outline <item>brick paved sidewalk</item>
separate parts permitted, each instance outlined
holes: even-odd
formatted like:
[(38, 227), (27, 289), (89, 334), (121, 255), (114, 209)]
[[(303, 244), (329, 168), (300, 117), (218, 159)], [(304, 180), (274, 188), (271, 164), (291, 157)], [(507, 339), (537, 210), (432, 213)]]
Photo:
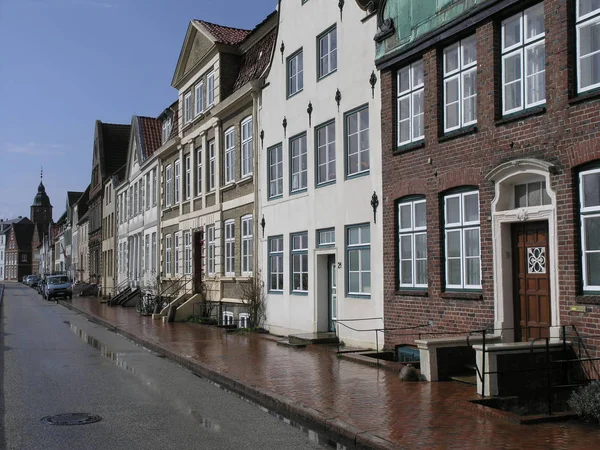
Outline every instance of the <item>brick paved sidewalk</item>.
[(474, 387), (454, 382), (422, 383), (401, 382), (395, 373), (340, 359), (332, 352), (316, 348), (295, 349), (279, 346), (272, 340), (259, 335), (226, 332), (215, 327), (181, 323), (164, 324), (138, 315), (133, 308), (109, 307), (92, 298), (75, 298), (72, 302), (64, 303), (96, 321), (117, 329), (121, 333), (192, 368), (197, 372), (281, 412), (295, 414), (359, 442), (380, 447), (419, 449), (427, 448), (528, 449), (585, 449), (600, 448), (600, 427), (571, 422), (550, 424), (520, 425), (481, 412), (482, 407), (469, 403), (476, 395)]

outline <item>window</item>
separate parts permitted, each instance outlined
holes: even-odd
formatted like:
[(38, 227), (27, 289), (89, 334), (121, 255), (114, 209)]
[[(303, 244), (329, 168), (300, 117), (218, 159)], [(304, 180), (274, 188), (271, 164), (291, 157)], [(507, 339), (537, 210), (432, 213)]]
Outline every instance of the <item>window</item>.
[(242, 178), (251, 175), (253, 171), (253, 121), (251, 116), (241, 123), (242, 136), (241, 137), (241, 161), (242, 169), (241, 174)]
[(469, 191), (445, 196), (445, 229), (446, 273), (446, 289), (481, 289), (480, 236), (479, 197), (478, 191)]
[(241, 250), (242, 266), (242, 276), (252, 276), (253, 268), (253, 223), (252, 216), (246, 216), (241, 218), (242, 236), (242, 246)]
[(317, 155), (316, 159), (317, 163), (317, 184), (321, 184), (331, 182), (336, 180), (336, 165), (335, 132), (335, 122), (332, 122), (317, 128)]
[(27, 262), (27, 254), (22, 254), (21, 257), (21, 262)]
[(369, 161), (369, 108), (365, 108), (346, 115), (346, 140), (347, 162), (347, 176), (359, 174), (368, 171), (370, 166)]
[(172, 243), (172, 238), (170, 234), (168, 234), (165, 238), (165, 275), (168, 276), (172, 275), (172, 262), (171, 258), (172, 254), (172, 247), (171, 249)]
[(183, 114), (184, 124), (185, 124), (189, 123), (192, 119), (192, 96), (191, 92), (189, 92), (184, 95), (184, 109)]
[(152, 169), (152, 205), (156, 207), (156, 202), (157, 182), (157, 168)]
[(188, 154), (185, 158), (185, 189), (184, 194), (185, 200), (188, 200), (191, 196), (191, 158)]
[(269, 198), (275, 198), (281, 196), (283, 193), (283, 170), (282, 147), (281, 143), (278, 145), (268, 150), (269, 182)]
[(147, 273), (148, 272), (150, 268), (150, 235), (148, 234), (149, 235), (145, 235), (145, 249), (144, 256), (145, 254), (144, 265), (144, 269)]
[(169, 140), (171, 134), (172, 126), (172, 119), (169, 117), (162, 122), (162, 142), (163, 144)]
[(181, 173), (180, 160), (176, 160), (175, 162), (174, 169), (174, 201), (177, 205), (180, 201), (180, 183)]
[(444, 128), (446, 132), (476, 123), (477, 91), (476, 77), (477, 69), (476, 36), (471, 36), (445, 48), (443, 56), (444, 66)]
[(137, 216), (137, 215), (139, 211), (139, 206), (138, 199), (139, 201), (138, 192), (138, 184), (137, 181), (134, 185), (133, 193), (134, 199), (134, 205), (133, 212), (133, 216)]
[(503, 105), (503, 114), (513, 113), (530, 107), (545, 103), (545, 47), (544, 40), (545, 32), (543, 3), (540, 3), (522, 12), (503, 21), (501, 30)]
[(215, 267), (215, 229), (214, 225), (206, 227), (207, 239), (207, 267), (206, 269), (209, 276), (214, 276), (216, 272)]
[(347, 264), (348, 269), (347, 276), (347, 284), (348, 294), (353, 295), (363, 295), (371, 293), (371, 275), (370, 240), (370, 226), (368, 224), (359, 226), (352, 226), (347, 228)]
[(151, 255), (152, 259), (151, 266), (153, 275), (154, 274), (156, 273), (156, 258), (157, 252), (156, 254), (157, 249), (156, 246), (157, 242), (156, 240), (157, 236), (156, 232), (152, 232), (152, 251)]
[(600, 169), (587, 170), (579, 174), (580, 190), (580, 208), (582, 251), (582, 266), (583, 288), (588, 291), (600, 291)]
[(291, 96), (303, 90), (303, 56), (302, 49), (296, 53), (288, 58), (287, 63), (287, 94), (289, 98)]
[(600, 87), (600, 3), (596, 0), (577, 0), (576, 7), (577, 73), (577, 90), (579, 93)]
[(268, 241), (269, 257), (269, 291), (283, 291), (283, 236), (270, 237)]
[(308, 293), (308, 233), (306, 232), (291, 235), (291, 250), (292, 272), (292, 293)]
[(319, 71), (318, 76), (321, 78), (333, 72), (337, 69), (337, 35), (336, 26), (318, 38), (319, 52)]
[(196, 159), (197, 165), (197, 174), (196, 179), (197, 183), (196, 188), (196, 195), (199, 196), (202, 192), (202, 150), (203, 149), (199, 148), (196, 150), (197, 156), (197, 161)]
[(425, 199), (418, 199), (416, 200), (406, 200), (398, 204), (398, 226), (399, 238), (398, 242), (399, 252), (399, 284), (401, 288), (420, 288), (427, 287), (427, 241), (426, 218), (426, 203)]
[(146, 189), (146, 198), (145, 202), (146, 206), (146, 210), (149, 210), (151, 205), (151, 186), (150, 188), (151, 174), (149, 173), (144, 176)]
[(317, 237), (318, 247), (329, 247), (335, 245), (335, 228), (320, 230), (317, 231)]
[(215, 190), (215, 141), (211, 140), (208, 144), (209, 152), (209, 168), (208, 166), (209, 171), (208, 175), (209, 191)]
[(214, 72), (210, 72), (207, 76), (207, 103), (208, 107), (212, 106), (214, 103)]
[(230, 220), (225, 222), (224, 226), (225, 228), (225, 250), (224, 254), (225, 258), (225, 276), (235, 276), (235, 230), (234, 232), (235, 225), (234, 220)]
[(549, 205), (551, 201), (546, 189), (546, 185), (545, 181), (539, 181), (516, 185), (514, 186), (515, 202), (515, 208)]
[(180, 259), (179, 260), (180, 252), (180, 234), (178, 233), (174, 233), (174, 261), (175, 275), (179, 275), (180, 273), (179, 263)]
[(172, 169), (171, 165), (167, 165), (165, 171), (165, 198), (166, 206), (168, 207), (172, 205)]
[(424, 78), (423, 61), (420, 60), (405, 67), (398, 72), (397, 77), (397, 81), (398, 89), (397, 93), (398, 141), (399, 146), (422, 140), (424, 137)]
[(203, 81), (200, 81), (200, 83), (196, 85), (195, 90), (195, 114), (196, 116), (203, 112), (204, 90), (204, 85)]
[(238, 317), (238, 328), (249, 328), (249, 317), (250, 317), (248, 313), (240, 313)]
[(225, 184), (232, 183), (235, 179), (235, 135), (234, 128), (231, 128), (225, 132), (225, 145), (224, 178)]
[(290, 178), (291, 192), (295, 192), (307, 189), (307, 155), (306, 134), (290, 139), (290, 155), (291, 165)]
[(144, 204), (145, 200), (145, 190), (144, 192), (145, 185), (145, 181), (143, 177), (139, 182), (139, 206), (140, 210), (139, 213), (142, 214), (144, 210), (145, 206)]
[(192, 258), (191, 235), (191, 231), (186, 231), (184, 234), (184, 274), (189, 276), (192, 272)]
[(221, 324), (226, 325), (233, 325), (234, 323), (234, 316), (233, 312), (229, 311), (224, 311), (222, 316), (223, 323)]

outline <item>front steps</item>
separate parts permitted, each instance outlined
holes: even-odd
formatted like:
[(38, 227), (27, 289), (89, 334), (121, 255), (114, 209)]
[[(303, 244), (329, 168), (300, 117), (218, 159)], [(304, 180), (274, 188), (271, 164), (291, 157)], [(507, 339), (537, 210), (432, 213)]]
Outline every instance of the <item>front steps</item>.
[(289, 335), (287, 339), (277, 341), (277, 344), (280, 345), (295, 348), (303, 348), (309, 345), (338, 345), (339, 340), (334, 332), (318, 332), (314, 333), (305, 333), (294, 335)]

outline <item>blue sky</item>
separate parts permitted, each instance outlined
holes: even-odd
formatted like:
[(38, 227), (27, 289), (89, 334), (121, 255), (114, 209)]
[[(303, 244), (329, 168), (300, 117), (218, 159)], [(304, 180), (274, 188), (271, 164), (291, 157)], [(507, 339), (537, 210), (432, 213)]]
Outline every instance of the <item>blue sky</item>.
[(251, 29), (276, 8), (277, 0), (0, 0), (0, 147), (0, 218), (29, 216), (31, 204), (39, 183), (40, 165), (44, 167), (44, 183), (54, 208), (55, 221), (64, 211), (67, 191), (83, 191), (89, 183), (95, 119), (113, 123), (130, 123), (132, 115), (156, 116), (178, 96), (170, 84), (189, 21), (199, 19), (235, 27)]

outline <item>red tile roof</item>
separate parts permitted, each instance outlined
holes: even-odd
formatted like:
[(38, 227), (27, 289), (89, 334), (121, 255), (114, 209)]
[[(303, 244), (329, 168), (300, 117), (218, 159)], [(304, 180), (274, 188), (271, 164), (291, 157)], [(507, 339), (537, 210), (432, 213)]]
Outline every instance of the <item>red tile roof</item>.
[(246, 37), (250, 34), (251, 30), (240, 29), (236, 28), (228, 27), (204, 21), (200, 20), (195, 20), (204, 26), (215, 38), (217, 42), (230, 45), (235, 45), (239, 44), (244, 41)]
[(240, 69), (234, 85), (233, 91), (239, 89), (249, 81), (259, 78), (265, 71), (268, 68), (273, 50), (277, 37), (277, 28), (274, 28), (251, 47), (242, 57)]
[(138, 116), (138, 124), (140, 136), (142, 141), (141, 146), (144, 153), (144, 159), (151, 157), (156, 150), (161, 146), (161, 133), (162, 129), (161, 122), (154, 118)]

